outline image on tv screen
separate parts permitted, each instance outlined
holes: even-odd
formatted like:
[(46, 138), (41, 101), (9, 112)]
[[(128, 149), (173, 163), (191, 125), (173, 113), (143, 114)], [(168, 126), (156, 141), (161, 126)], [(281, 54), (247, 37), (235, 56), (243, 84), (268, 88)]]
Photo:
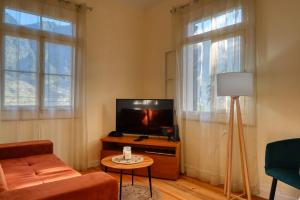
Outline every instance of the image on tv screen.
[(116, 128), (117, 131), (128, 133), (142, 134), (157, 135), (161, 135), (162, 131), (162, 128), (173, 127), (173, 100), (137, 100), (121, 99), (117, 99)]

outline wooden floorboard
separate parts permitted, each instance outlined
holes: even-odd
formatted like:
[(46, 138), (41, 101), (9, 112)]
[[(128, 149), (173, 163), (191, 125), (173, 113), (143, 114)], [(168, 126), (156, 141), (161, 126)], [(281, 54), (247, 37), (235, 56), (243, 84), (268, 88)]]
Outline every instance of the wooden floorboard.
[[(223, 195), (223, 191), (222, 187), (214, 186), (196, 179), (185, 176), (181, 176), (177, 181), (166, 180), (153, 178), (152, 183), (154, 189), (159, 191), (162, 197), (162, 200), (226, 200), (225, 196)], [(147, 177), (143, 177), (135, 176), (134, 179), (135, 184), (144, 185), (148, 186), (149, 182)], [(131, 184), (131, 175), (123, 175), (123, 184)], [(101, 170), (97, 168), (93, 168), (83, 173), (89, 173)], [(119, 180), (119, 173), (108, 173), (118, 180)], [(252, 200), (264, 200), (263, 198), (253, 197)]]

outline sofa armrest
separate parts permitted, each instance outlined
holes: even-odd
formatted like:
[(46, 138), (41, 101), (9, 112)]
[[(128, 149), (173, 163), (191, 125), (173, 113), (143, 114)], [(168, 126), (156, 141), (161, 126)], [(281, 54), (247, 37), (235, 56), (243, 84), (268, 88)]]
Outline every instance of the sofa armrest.
[(0, 199), (11, 200), (25, 200), (23, 199), (38, 200), (42, 199), (45, 200), (80, 200), (84, 199), (95, 200), (118, 200), (118, 183), (116, 179), (109, 175), (105, 173), (101, 172), (96, 172), (89, 174), (64, 180), (53, 182), (47, 183), (35, 186), (14, 190), (9, 191), (0, 193)]
[(0, 144), (0, 160), (6, 159), (17, 158), (35, 155), (42, 154), (49, 154), (53, 153), (53, 143), (49, 140), (39, 140), (37, 141), (18, 142), (14, 143)]
[(299, 169), (300, 165), (300, 158), (299, 154), (300, 148), (300, 138), (294, 138), (296, 139), (291, 139), (279, 141), (274, 142), (267, 144), (266, 150), (265, 161), (265, 167), (266, 169), (273, 168), (280, 168), (295, 169)]

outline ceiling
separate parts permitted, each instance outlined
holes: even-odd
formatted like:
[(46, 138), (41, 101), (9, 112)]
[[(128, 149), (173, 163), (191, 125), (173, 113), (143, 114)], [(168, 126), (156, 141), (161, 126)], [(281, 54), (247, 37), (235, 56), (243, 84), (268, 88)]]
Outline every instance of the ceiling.
[(124, 1), (139, 7), (143, 8), (147, 8), (155, 5), (164, 0), (124, 0)]

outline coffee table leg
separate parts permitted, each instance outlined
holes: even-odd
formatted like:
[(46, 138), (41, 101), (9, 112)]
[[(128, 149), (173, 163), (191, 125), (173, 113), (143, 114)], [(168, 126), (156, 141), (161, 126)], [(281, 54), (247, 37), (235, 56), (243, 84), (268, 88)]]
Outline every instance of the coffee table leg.
[(120, 173), (120, 187), (119, 196), (119, 200), (123, 199), (122, 198), (122, 176), (123, 172), (121, 168)]
[(134, 183), (134, 170), (132, 168), (132, 187)]
[(149, 180), (150, 192), (152, 198), (152, 188), (151, 175), (151, 166), (149, 166), (148, 169), (148, 174)]
[(105, 172), (106, 174), (108, 170), (106, 166), (105, 167)]

